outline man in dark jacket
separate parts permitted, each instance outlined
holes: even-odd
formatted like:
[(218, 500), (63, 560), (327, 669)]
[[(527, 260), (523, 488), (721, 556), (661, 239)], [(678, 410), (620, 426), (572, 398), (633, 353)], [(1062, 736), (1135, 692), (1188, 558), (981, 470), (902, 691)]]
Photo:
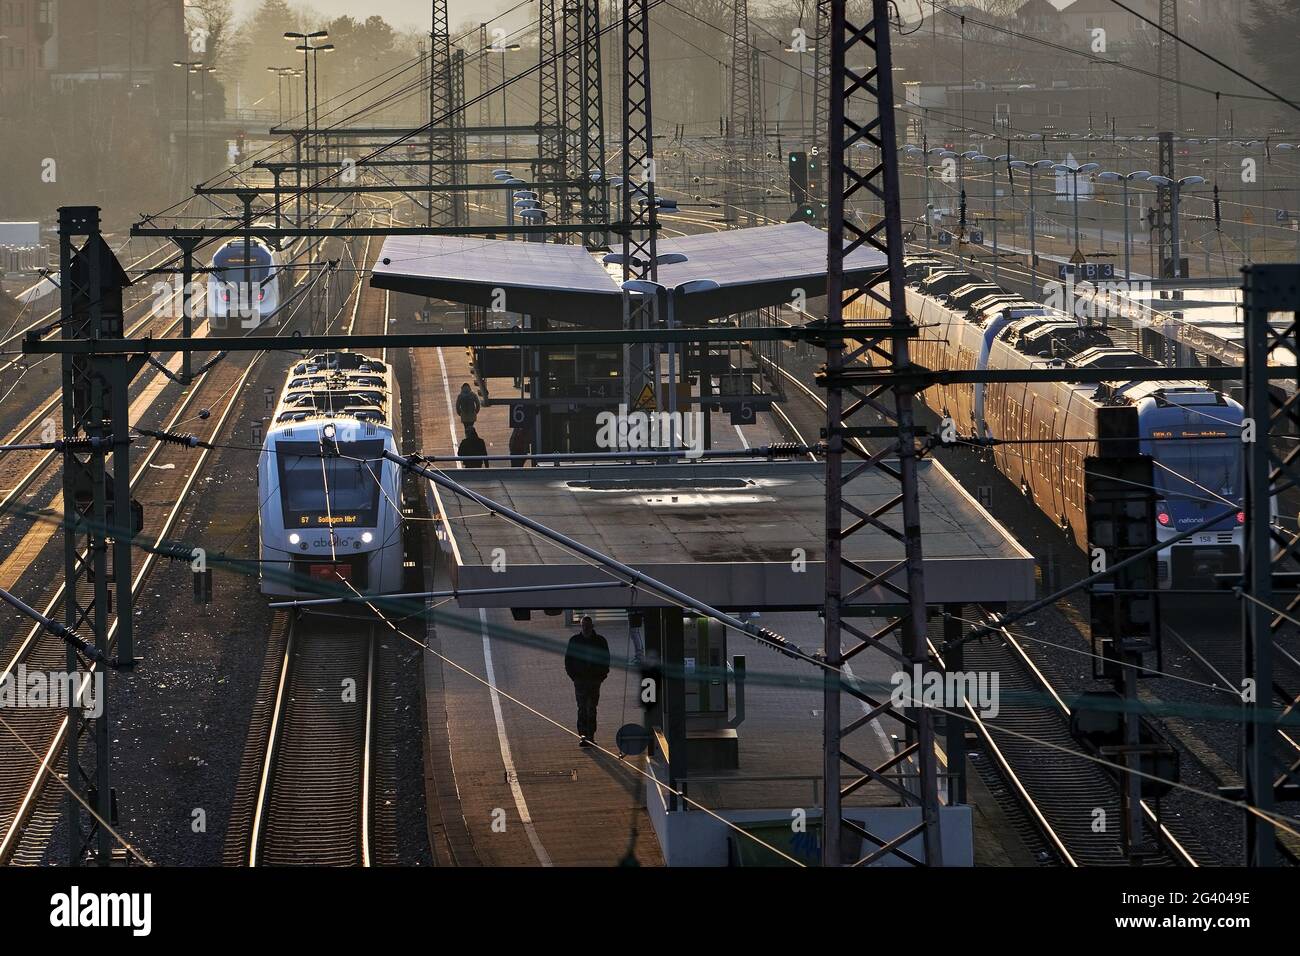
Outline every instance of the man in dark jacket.
[[(487, 448), (485, 442), (477, 433), (472, 425), (466, 427), (467, 435), (460, 443), (456, 452), (459, 457), (487, 457)], [(467, 468), (487, 467), (489, 463), (485, 461), (467, 461), (462, 464)]]
[(595, 734), (600, 687), (608, 675), (610, 664), (610, 653), (606, 639), (595, 631), (591, 616), (584, 616), (581, 620), (581, 632), (571, 637), (566, 651), (565, 662), (566, 672), (574, 684), (577, 707), (577, 730), (580, 736), (580, 747), (590, 746)]

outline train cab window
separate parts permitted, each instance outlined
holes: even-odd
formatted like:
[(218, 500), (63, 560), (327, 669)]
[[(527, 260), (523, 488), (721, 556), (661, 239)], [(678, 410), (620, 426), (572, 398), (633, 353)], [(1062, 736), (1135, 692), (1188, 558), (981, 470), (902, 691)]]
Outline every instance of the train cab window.
[(383, 440), (364, 440), (338, 444), (338, 456), (322, 456), (320, 443), (279, 441), (275, 446), (285, 527), (317, 527), (332, 524), (339, 527), (374, 527), (377, 521), (381, 487)]

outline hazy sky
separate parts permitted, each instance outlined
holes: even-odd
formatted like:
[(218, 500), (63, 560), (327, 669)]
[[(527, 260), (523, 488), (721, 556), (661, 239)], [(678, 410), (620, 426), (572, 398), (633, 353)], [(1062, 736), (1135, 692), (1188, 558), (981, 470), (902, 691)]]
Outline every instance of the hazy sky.
[[(430, 0), (370, 0), (363, 4), (353, 0), (309, 0), (301, 4), (289, 0), (291, 6), (309, 6), (328, 16), (349, 15), (356, 19), (363, 19), (371, 15), (380, 15), (396, 27), (415, 26), (428, 30), (431, 8)], [(467, 20), (486, 21), (496, 13), (515, 5), (511, 0), (449, 0), (449, 18), (452, 28)], [(260, 0), (232, 0), (237, 14), (246, 15), (260, 6)], [(522, 14), (529, 9), (525, 7), (518, 14)]]

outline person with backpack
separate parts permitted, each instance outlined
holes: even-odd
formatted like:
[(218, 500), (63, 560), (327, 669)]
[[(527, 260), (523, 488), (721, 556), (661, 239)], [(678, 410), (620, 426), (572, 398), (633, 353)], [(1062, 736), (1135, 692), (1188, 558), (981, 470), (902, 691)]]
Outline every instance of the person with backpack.
[(464, 383), (455, 403), (455, 411), (467, 429), (474, 425), (481, 406), (479, 399), (473, 392), (469, 383)]

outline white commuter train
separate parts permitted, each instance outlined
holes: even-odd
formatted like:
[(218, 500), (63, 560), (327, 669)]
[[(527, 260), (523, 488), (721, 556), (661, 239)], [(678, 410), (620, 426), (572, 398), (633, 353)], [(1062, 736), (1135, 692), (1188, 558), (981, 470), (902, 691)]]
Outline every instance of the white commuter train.
[(213, 256), (208, 281), (207, 314), (212, 335), (239, 335), (278, 322), (277, 313), (285, 297), (286, 275), (284, 256), (261, 239), (254, 239), (246, 243), (244, 238), (234, 238), (221, 245)]
[(402, 586), (404, 564), (401, 468), (383, 457), (384, 451), (398, 452), (396, 432), (401, 422), (399, 396), (390, 365), (354, 351), (325, 352), (295, 363), (283, 389), (259, 456), (258, 475), (261, 592), (280, 597), (366, 595), (399, 592)]

